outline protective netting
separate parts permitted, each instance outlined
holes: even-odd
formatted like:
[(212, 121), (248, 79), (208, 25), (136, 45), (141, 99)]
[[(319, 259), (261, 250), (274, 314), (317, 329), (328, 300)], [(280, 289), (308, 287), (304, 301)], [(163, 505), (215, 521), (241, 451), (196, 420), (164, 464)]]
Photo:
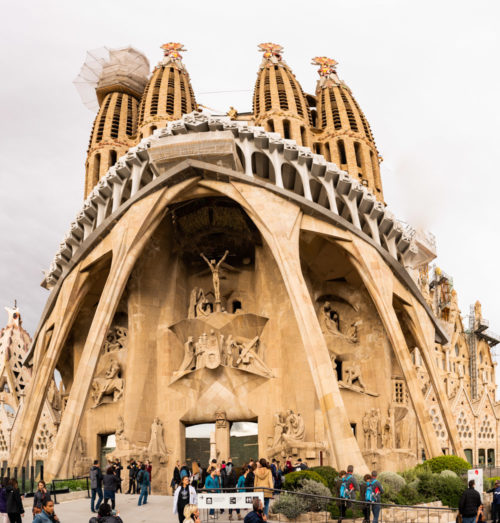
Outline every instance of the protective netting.
[(92, 111), (97, 111), (99, 107), (98, 100), (96, 94), (96, 88), (104, 73), (111, 70), (116, 74), (141, 82), (148, 77), (150, 70), (149, 62), (145, 56), (137, 50), (131, 47), (116, 49), (109, 49), (104, 47), (87, 52), (86, 58), (78, 75), (73, 82), (85, 106)]

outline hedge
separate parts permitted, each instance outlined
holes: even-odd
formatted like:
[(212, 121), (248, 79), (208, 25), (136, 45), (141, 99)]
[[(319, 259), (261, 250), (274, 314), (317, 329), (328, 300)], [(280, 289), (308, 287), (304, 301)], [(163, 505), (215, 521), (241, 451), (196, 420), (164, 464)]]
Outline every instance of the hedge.
[(300, 489), (303, 480), (308, 479), (321, 483), (327, 487), (328, 487), (327, 481), (320, 475), (316, 472), (311, 470), (301, 470), (292, 472), (285, 475), (284, 490), (296, 490)]

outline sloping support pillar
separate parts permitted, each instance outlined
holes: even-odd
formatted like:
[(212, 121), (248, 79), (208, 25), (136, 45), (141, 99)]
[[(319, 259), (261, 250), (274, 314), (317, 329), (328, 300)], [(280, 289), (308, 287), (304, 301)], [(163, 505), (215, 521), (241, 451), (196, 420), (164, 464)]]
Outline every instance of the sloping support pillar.
[(357, 270), (377, 310), (405, 379), (421, 431), (426, 451), (429, 456), (434, 457), (442, 455), (441, 447), (433, 429), (431, 418), (425, 407), (425, 401), (406, 341), (393, 306), (393, 275), (390, 269), (374, 249), (353, 235), (352, 242), (342, 242), (342, 246), (350, 255), (350, 261)]
[(19, 468), (26, 464), (42, 411), (48, 389), (54, 373), (61, 351), (80, 308), (81, 304), (89, 289), (91, 272), (81, 273), (74, 270), (66, 279), (59, 293), (58, 299), (50, 317), (56, 318), (52, 335), (48, 347), (45, 347), (45, 336), (38, 336), (35, 350), (36, 362), (33, 376), (29, 385), (26, 398), (15, 421), (11, 437), (12, 449), (11, 466)]
[(434, 357), (430, 355), (434, 353), (434, 328), (424, 330), (424, 326), (432, 327), (425, 312), (422, 311), (412, 296), (411, 298), (412, 306), (405, 306), (405, 310), (410, 318), (409, 327), (420, 349), (420, 352), (427, 368), (430, 381), (435, 391), (436, 399), (441, 411), (443, 419), (447, 429), (450, 442), (455, 455), (459, 456), (465, 459), (465, 454), (458, 434), (456, 422), (452, 413), (444, 383), (439, 378), (435, 363)]
[(173, 187), (162, 189), (140, 201), (128, 211), (131, 215), (123, 224), (119, 223), (112, 233), (113, 251), (113, 261), (90, 328), (86, 340), (65, 411), (57, 435), (53, 451), (47, 466), (48, 477), (67, 476), (70, 472), (70, 458), (76, 441), (87, 400), (105, 337), (109, 329), (132, 269), (147, 243), (167, 212), (167, 204), (188, 187), (196, 183), (197, 179), (190, 179)]
[(269, 204), (270, 194), (264, 200), (261, 196), (261, 189), (246, 184), (234, 182), (230, 184), (220, 182), (204, 181), (199, 184), (224, 194), (241, 204), (259, 230), (270, 249), (278, 266), (291, 301), (309, 367), (327, 431), (329, 447), (333, 453), (334, 467), (344, 467), (351, 464), (358, 473), (367, 473), (368, 469), (352, 431), (331, 361), (328, 350), (308, 288), (303, 276), (300, 259), (299, 244), (302, 216), (299, 207), (272, 194), (273, 204)]

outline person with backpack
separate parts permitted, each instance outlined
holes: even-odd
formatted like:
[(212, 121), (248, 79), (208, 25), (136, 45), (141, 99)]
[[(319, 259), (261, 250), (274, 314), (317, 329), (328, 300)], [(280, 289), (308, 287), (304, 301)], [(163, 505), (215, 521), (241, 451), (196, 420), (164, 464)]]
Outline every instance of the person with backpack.
[(138, 469), (136, 461), (132, 458), (127, 466), (127, 468), (129, 472), (129, 485), (128, 490), (126, 494), (136, 494), (136, 477), (138, 473)]
[(376, 470), (372, 471), (370, 482), (369, 480), (366, 485), (365, 500), (366, 501), (371, 503), (371, 509), (373, 516), (373, 523), (378, 523), (378, 520), (381, 508), (380, 501), (381, 503), (381, 496), (384, 491), (382, 485), (377, 478), (378, 474)]
[[(98, 511), (103, 499), (102, 482), (103, 477), (99, 464), (98, 460), (94, 460), (92, 468), (91, 467), (89, 475), (90, 477), (91, 499), (91, 512), (96, 512)], [(97, 495), (98, 500), (95, 506), (95, 501)]]
[(493, 493), (491, 508), (491, 513), (492, 523), (500, 523), (500, 481), (496, 480), (493, 488), (486, 491), (488, 493)]
[(340, 501), (340, 516), (338, 522), (340, 523), (345, 517), (346, 511), (350, 504), (347, 500), (355, 499), (356, 495), (356, 491), (359, 491), (359, 485), (357, 479), (355, 478), (352, 465), (349, 465), (346, 472), (342, 475), (338, 485), (339, 493), (339, 497), (343, 500), (347, 501)]
[(147, 501), (150, 483), (149, 473), (147, 472), (146, 465), (143, 463), (137, 477), (137, 481), (138, 487), (140, 491), (140, 494), (138, 502), (138, 506), (142, 505), (147, 504)]
[[(366, 501), (366, 493), (368, 484), (371, 480), (371, 474), (367, 474), (363, 477), (363, 481), (360, 485), (360, 500)], [(370, 504), (366, 503), (360, 505), (363, 515), (363, 523), (369, 523), (370, 519)]]

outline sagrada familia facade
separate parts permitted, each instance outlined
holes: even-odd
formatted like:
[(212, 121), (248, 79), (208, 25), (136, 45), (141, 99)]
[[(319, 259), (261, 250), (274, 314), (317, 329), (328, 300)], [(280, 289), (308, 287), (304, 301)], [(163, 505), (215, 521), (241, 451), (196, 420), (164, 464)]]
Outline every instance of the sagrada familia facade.
[(435, 238), (396, 219), (384, 202), (379, 156), (370, 125), (348, 86), (339, 77), (334, 59), (314, 57), (320, 72), (315, 94), (306, 94), (282, 56), (283, 47), (269, 43), (259, 45), (263, 55), (254, 89), (252, 112), (217, 115), (197, 104), (179, 43), (164, 44), (164, 56), (150, 75), (148, 59), (132, 48), (109, 51), (106, 56), (90, 56), (79, 77), (98, 107), (88, 149), (83, 203), (42, 283), (51, 292), (32, 341), (23, 329), (18, 309), (9, 309), (8, 325), (0, 332), (1, 377), (0, 458), (14, 466), (43, 461), (49, 478), (86, 473), (92, 460), (99, 456), (107, 436), (115, 435), (116, 447), (110, 455), (153, 460), (153, 488), (165, 493), (176, 460), (185, 458), (186, 427), (214, 422), (213, 454), (221, 460), (230, 456), (230, 427), (233, 422), (258, 422), (258, 457), (296, 456), (313, 465), (328, 464), (340, 469), (352, 463), (360, 473), (369, 469), (400, 470), (442, 453), (466, 457), (472, 464), (499, 464), (500, 405), (495, 400), (495, 367), (490, 350), (500, 339), (490, 331), (477, 302), (464, 325), (451, 278), (430, 263), (436, 256)]

